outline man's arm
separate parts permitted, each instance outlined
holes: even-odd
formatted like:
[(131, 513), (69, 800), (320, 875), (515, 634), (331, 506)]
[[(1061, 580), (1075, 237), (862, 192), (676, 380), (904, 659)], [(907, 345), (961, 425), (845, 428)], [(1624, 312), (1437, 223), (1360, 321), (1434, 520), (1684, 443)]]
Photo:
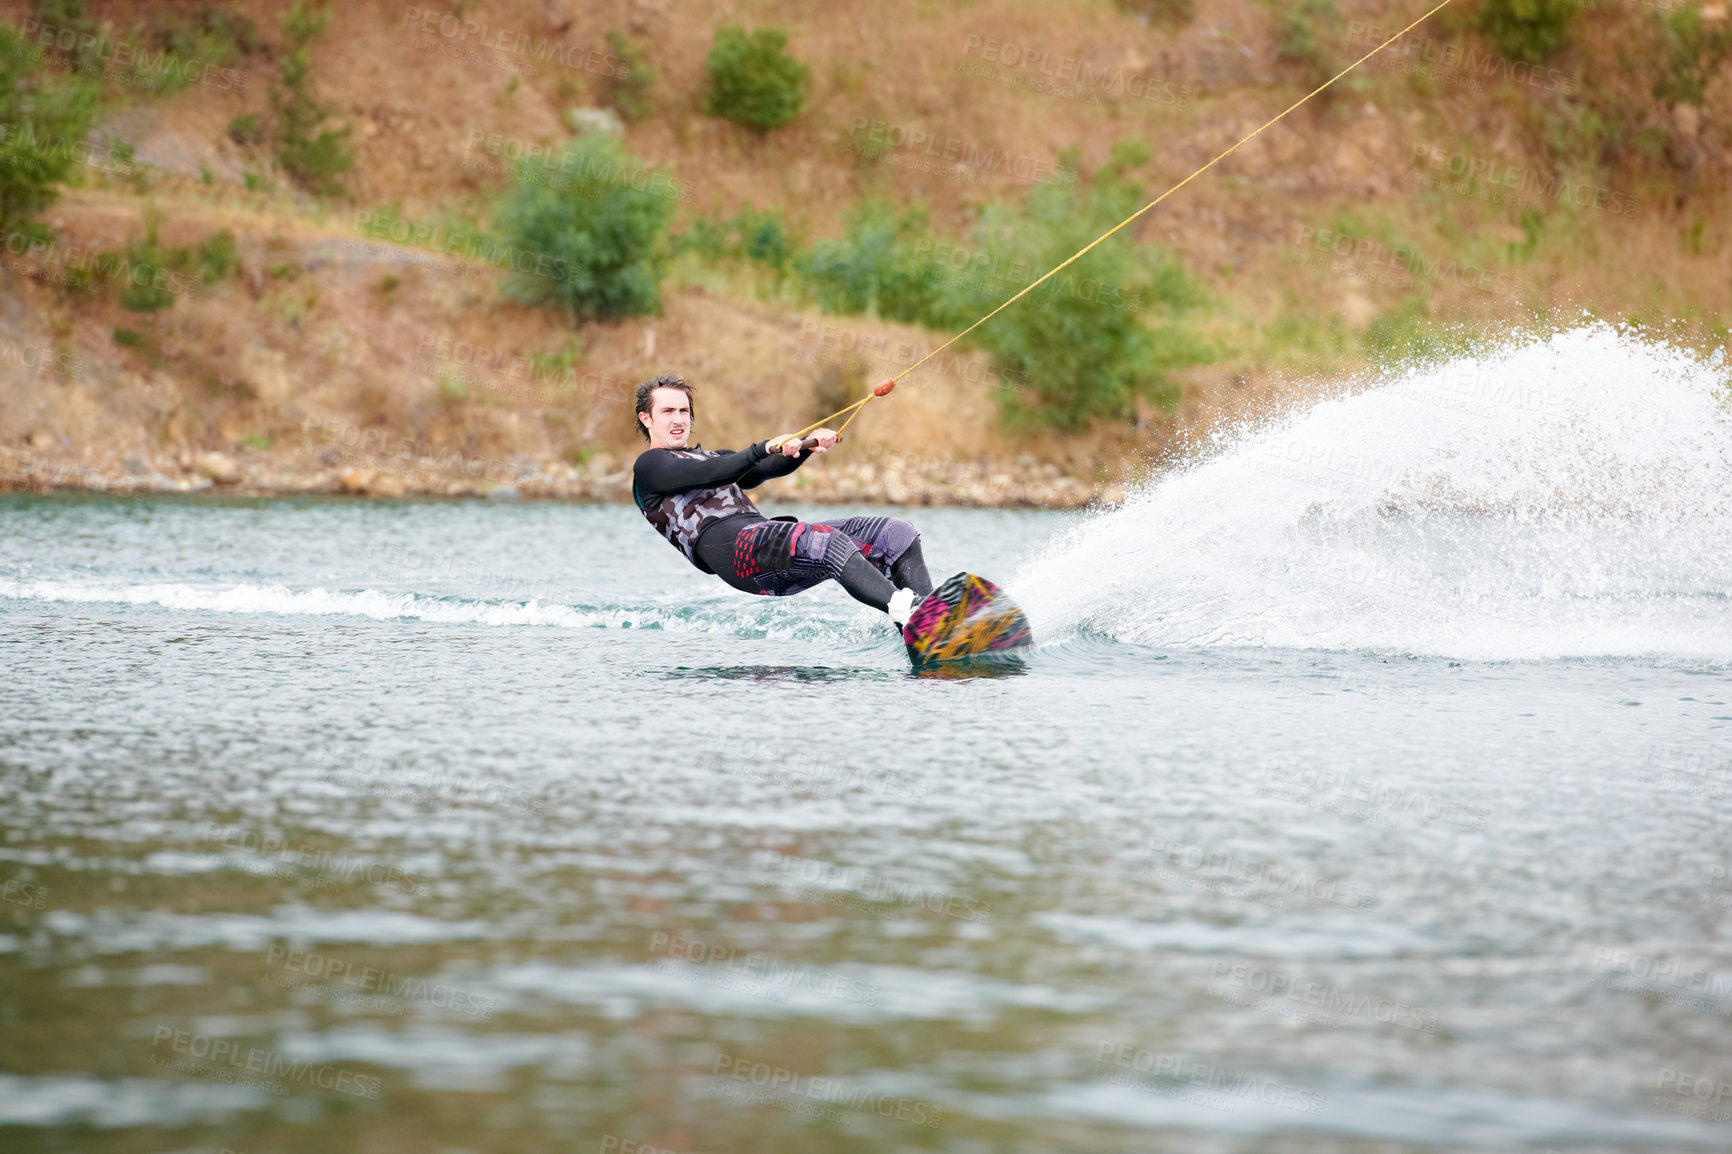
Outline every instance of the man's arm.
[(811, 456), (811, 450), (804, 450), (796, 456), (788, 456), (781, 453), (772, 454), (766, 459), (754, 465), (743, 474), (736, 483), (743, 489), (750, 489), (768, 480), (787, 475), (793, 472)]
[(765, 443), (767, 449), (770, 444), (776, 444), (777, 448), (770, 451), (770, 458), (749, 470), (737, 483), (743, 488), (750, 488), (775, 477), (786, 476), (800, 466), (814, 453), (825, 453), (839, 441), (840, 434), (825, 427), (810, 431), (812, 435), (797, 443), (792, 435), (785, 435)]
[(743, 450), (702, 459), (677, 457), (667, 450), (650, 450), (640, 455), (634, 466), (634, 491), (645, 501), (653, 497), (699, 488), (717, 487), (738, 482), (746, 473), (769, 456), (764, 443), (760, 441)]

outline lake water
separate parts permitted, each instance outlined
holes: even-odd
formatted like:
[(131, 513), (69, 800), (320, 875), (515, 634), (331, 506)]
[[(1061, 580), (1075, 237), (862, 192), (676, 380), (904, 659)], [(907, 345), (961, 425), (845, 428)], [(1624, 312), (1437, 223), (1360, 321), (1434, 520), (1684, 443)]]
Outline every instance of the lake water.
[(452, 1151), (593, 1154), (813, 1151), (1702, 1151), (1732, 1149), (1732, 448), (1722, 367), (1597, 329), (1366, 386), (1292, 418), (1238, 431), (1109, 514), (912, 510), (936, 573), (966, 567), (1009, 581), (1042, 642), (1021, 667), (955, 678), (913, 677), (886, 624), (830, 587), (793, 599), (749, 599), (694, 571), (628, 508), (466, 503), (0, 497), (0, 1147), (8, 1151)]

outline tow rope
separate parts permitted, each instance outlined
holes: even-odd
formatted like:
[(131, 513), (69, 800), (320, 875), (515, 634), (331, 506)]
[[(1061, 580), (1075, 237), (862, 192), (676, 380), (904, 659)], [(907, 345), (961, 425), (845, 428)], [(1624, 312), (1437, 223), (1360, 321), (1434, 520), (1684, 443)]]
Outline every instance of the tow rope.
[(889, 395), (899, 381), (991, 319), (1044, 282), (1141, 217), (1173, 194), (1307, 102), (1446, 6), (1452, 0), (1443, 0), (1434, 7), (1212, 159), (1105, 233), (1002, 303), (990, 312), (894, 376), (876, 386), (866, 396), (795, 433), (776, 438), (768, 447), (772, 450), (786, 440), (802, 438), (846, 413), (848, 418), (837, 431), (839, 437), (870, 401)]

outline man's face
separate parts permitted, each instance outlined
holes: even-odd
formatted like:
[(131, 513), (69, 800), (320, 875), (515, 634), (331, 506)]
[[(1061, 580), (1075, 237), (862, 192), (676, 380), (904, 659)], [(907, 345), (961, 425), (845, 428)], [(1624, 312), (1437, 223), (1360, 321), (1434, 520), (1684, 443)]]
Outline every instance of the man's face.
[(652, 448), (677, 449), (686, 447), (692, 426), (692, 415), (689, 397), (684, 390), (664, 387), (653, 390), (648, 414), (639, 414), (639, 419), (648, 430)]

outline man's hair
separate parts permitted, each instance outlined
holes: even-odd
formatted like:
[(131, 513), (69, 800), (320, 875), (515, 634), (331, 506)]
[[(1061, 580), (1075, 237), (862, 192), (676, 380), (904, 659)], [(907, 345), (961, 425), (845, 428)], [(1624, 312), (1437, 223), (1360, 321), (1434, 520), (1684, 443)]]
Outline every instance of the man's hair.
[(653, 401), (653, 391), (659, 388), (671, 388), (685, 391), (695, 419), (695, 401), (692, 387), (679, 377), (671, 374), (663, 374), (638, 386), (636, 392), (636, 403), (634, 415), (634, 423), (641, 435), (648, 441), (649, 430), (640, 419), (639, 415), (650, 413)]

